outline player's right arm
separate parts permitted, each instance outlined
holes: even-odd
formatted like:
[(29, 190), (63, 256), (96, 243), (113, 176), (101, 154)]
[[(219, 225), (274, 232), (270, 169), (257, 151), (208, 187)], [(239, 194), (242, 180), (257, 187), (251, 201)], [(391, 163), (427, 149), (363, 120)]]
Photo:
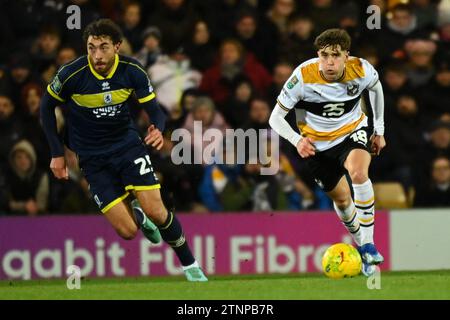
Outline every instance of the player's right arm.
[(300, 72), (298, 67), (285, 84), (280, 94), (277, 99), (277, 102), (271, 115), (269, 121), (270, 126), (281, 136), (287, 140), (296, 147), (297, 151), (303, 159), (304, 158), (315, 155), (315, 148), (313, 144), (314, 142), (311, 138), (303, 137), (298, 133), (292, 129), (288, 122), (284, 119), (288, 113), (303, 96), (303, 84), (299, 72)]
[(65, 75), (59, 71), (54, 78), (52, 82), (48, 85), (47, 90), (41, 99), (40, 112), (42, 126), (48, 141), (52, 157), (50, 165), (50, 168), (57, 179), (68, 179), (68, 171), (64, 155), (64, 146), (57, 132), (57, 125), (55, 113), (55, 108), (65, 102), (64, 95), (64, 80), (60, 79)]

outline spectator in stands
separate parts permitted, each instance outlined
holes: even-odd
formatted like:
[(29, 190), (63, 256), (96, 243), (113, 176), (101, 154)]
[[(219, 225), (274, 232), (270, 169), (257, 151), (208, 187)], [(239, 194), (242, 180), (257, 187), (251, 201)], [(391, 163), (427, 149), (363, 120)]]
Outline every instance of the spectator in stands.
[(170, 134), (164, 134), (164, 143), (162, 149), (157, 152), (151, 152), (151, 161), (158, 170), (156, 173), (160, 182), (164, 183), (164, 187), (160, 190), (163, 199), (169, 208), (174, 208), (178, 211), (206, 211), (205, 207), (201, 203), (196, 192), (200, 183), (200, 180), (203, 176), (203, 167), (199, 164), (180, 163), (174, 164), (171, 157), (174, 150), (175, 144), (171, 139)]
[(395, 105), (398, 100), (401, 96), (412, 96), (412, 90), (408, 83), (407, 79), (406, 66), (399, 61), (395, 61), (386, 67), (383, 74), (383, 87), (385, 103), (385, 110), (386, 118), (389, 119), (395, 114), (396, 109)]
[[(448, 59), (448, 53), (450, 50), (450, 12), (448, 21), (442, 24), (437, 31), (438, 37), (438, 45), (440, 49), (440, 51), (444, 53), (444, 57), (446, 54)], [(450, 9), (450, 4), (449, 7)]]
[(270, 104), (265, 98), (259, 97), (254, 97), (250, 102), (250, 106), (247, 123), (243, 125), (245, 129), (253, 128), (257, 130), (262, 129), (270, 129), (269, 123), (268, 123), (272, 109)]
[(355, 51), (358, 52), (354, 55), (366, 60), (373, 66), (377, 69), (380, 64), (380, 61), (378, 51), (374, 46), (370, 45), (362, 45), (364, 46), (360, 46), (358, 50)]
[[(192, 88), (193, 89), (188, 89), (184, 91), (180, 99), (179, 108), (174, 109), (169, 115), (166, 125), (165, 133), (169, 134), (174, 130), (182, 127), (185, 122), (188, 115), (191, 111), (193, 107), (195, 100), (203, 94), (198, 89)], [(145, 126), (145, 130), (149, 126)]]
[(200, 20), (195, 23), (195, 27), (191, 38), (186, 45), (186, 53), (190, 58), (193, 68), (202, 72), (209, 68), (213, 65), (216, 53), (216, 49), (214, 44), (212, 38), (208, 24), (204, 20)]
[(414, 207), (450, 207), (450, 159), (445, 156), (439, 156), (433, 160), (431, 166), (431, 182), (424, 184), (416, 190), (415, 194)]
[(121, 19), (120, 27), (121, 27), (124, 37), (128, 40), (130, 45), (133, 52), (135, 52), (141, 48), (141, 36), (142, 32), (141, 15), (141, 8), (139, 2), (134, 1), (130, 1), (125, 5)]
[(239, 40), (246, 50), (247, 52), (251, 52), (255, 56), (256, 60), (264, 65), (268, 70), (272, 69), (276, 61), (276, 57), (277, 51), (273, 49), (278, 47), (280, 36), (276, 27), (273, 23), (263, 16), (258, 17), (256, 12), (247, 10), (238, 13), (237, 16), (235, 26), (235, 32), (234, 36)]
[[(274, 68), (273, 75), (273, 81), (268, 91), (267, 97), (271, 105), (274, 105), (278, 96), (282, 89), (285, 83), (288, 79), (292, 73), (294, 69), (294, 65), (288, 62), (282, 61), (276, 64)], [(295, 67), (298, 65), (299, 61), (296, 61)]]
[(438, 10), (437, 19), (437, 25), (440, 26), (450, 23), (450, 4), (448, 0), (446, 1), (440, 1), (437, 5), (437, 12)]
[(58, 52), (56, 59), (56, 64), (57, 68), (61, 67), (63, 65), (72, 61), (76, 59), (78, 55), (75, 49), (75, 48), (68, 46), (62, 46)]
[(153, 65), (148, 70), (149, 75), (156, 92), (160, 104), (170, 113), (176, 111), (179, 107), (180, 98), (185, 90), (193, 88), (197, 88), (200, 84), (201, 78), (201, 74), (197, 71), (191, 68), (189, 57), (185, 53), (182, 47), (170, 52), (169, 55), (161, 55)]
[(289, 21), (291, 16), (292, 16), (296, 9), (296, 4), (294, 0), (274, 0), (271, 7), (267, 13), (267, 16), (278, 29), (279, 34), (282, 36), (286, 35), (288, 32)]
[(50, 67), (51, 67), (55, 60), (61, 43), (61, 35), (56, 26), (46, 26), (41, 29), (38, 39), (31, 49), (33, 65), (34, 70), (35, 70), (40, 74), (44, 73)]
[(360, 46), (362, 33), (362, 29), (366, 28), (366, 24), (360, 25), (360, 16), (359, 18), (360, 11), (358, 5), (353, 1), (348, 1), (340, 6), (338, 14), (338, 20), (339, 18), (338, 24), (339, 28), (345, 29), (349, 34), (352, 40), (353, 46)]
[(309, 186), (303, 181), (301, 177), (297, 175), (288, 157), (282, 152), (280, 154), (280, 169), (276, 176), (276, 177), (285, 197), (286, 205), (287, 209), (292, 210), (311, 210), (315, 209), (324, 210), (332, 210), (333, 206), (332, 202), (325, 192), (319, 187), (317, 185)]
[(433, 41), (429, 40), (410, 40), (405, 43), (405, 49), (408, 56), (407, 69), (407, 74), (409, 82), (413, 88), (423, 87), (425, 85), (431, 80), (435, 72), (433, 64), (433, 58), (436, 51), (436, 45)]
[(35, 83), (30, 83), (23, 88), (22, 95), (22, 116), (24, 127), (24, 134), (27, 140), (32, 144), (37, 156), (37, 166), (40, 168), (47, 168), (50, 162), (50, 152), (45, 134), (40, 123), (40, 103), (43, 92), (43, 88)]
[(280, 59), (286, 61), (293, 66), (297, 66), (301, 61), (305, 61), (316, 55), (316, 49), (314, 45), (314, 25), (312, 20), (309, 16), (303, 15), (298, 15), (291, 18), (289, 24), (288, 32), (278, 49)]
[[(190, 134), (192, 150), (192, 157), (196, 154), (202, 158), (203, 163), (207, 162), (211, 163), (211, 159), (203, 157), (203, 151), (206, 146), (220, 145), (221, 141), (208, 141), (204, 140), (203, 133), (209, 129), (217, 129), (225, 136), (225, 130), (230, 127), (225, 121), (222, 115), (216, 110), (214, 102), (209, 97), (203, 96), (205, 97), (198, 97), (194, 102), (192, 111), (188, 115), (183, 126)], [(194, 125), (200, 125), (202, 131), (196, 130)]]
[(10, 90), (8, 95), (9, 95), (13, 103), (18, 106), (20, 103), (21, 94), (23, 87), (27, 84), (31, 82), (37, 82), (33, 75), (32, 64), (30, 58), (27, 54), (19, 53), (13, 53), (9, 65), (10, 74), (9, 85)]
[[(250, 203), (252, 211), (263, 211), (278, 210), (299, 209), (300, 196), (296, 191), (294, 187), (295, 176), (287, 171), (285, 166), (281, 165), (284, 157), (281, 153), (280, 158), (274, 154), (274, 150), (279, 150), (279, 140), (277, 134), (271, 129), (264, 131), (260, 130), (256, 132), (258, 137), (257, 148), (249, 142), (249, 148), (246, 152), (246, 162), (244, 168), (243, 176), (251, 188), (251, 192)], [(255, 111), (253, 115), (254, 121), (258, 121), (260, 126), (265, 116), (265, 109), (263, 101), (255, 99)], [(267, 175), (262, 174), (262, 169), (269, 166), (280, 169), (273, 174)], [(277, 136), (277, 140), (272, 138)]]
[(437, 118), (446, 113), (450, 113), (450, 51), (446, 58), (449, 60), (442, 60), (438, 62), (436, 66), (437, 70), (433, 80), (429, 85), (425, 87), (421, 95), (421, 103), (425, 106), (424, 111), (428, 118)]
[(387, 21), (387, 25), (380, 34), (380, 37), (373, 40), (376, 42), (383, 60), (393, 58), (401, 58), (405, 55), (402, 50), (404, 45), (407, 40), (416, 38), (423, 35), (417, 27), (417, 19), (410, 5), (400, 3), (391, 9), (392, 18)]
[(254, 90), (251, 82), (248, 78), (244, 77), (236, 82), (235, 88), (233, 88), (233, 93), (227, 101), (227, 102), (222, 105), (219, 105), (219, 109), (224, 116), (227, 122), (234, 128), (239, 128), (243, 127), (248, 118), (250, 103), (251, 100), (254, 95)]
[[(222, 154), (222, 161), (216, 161), (212, 164), (204, 166), (204, 174), (199, 187), (198, 191), (200, 198), (209, 211), (213, 212), (230, 211), (240, 211), (250, 209), (249, 203), (251, 194), (251, 188), (248, 183), (241, 175), (244, 166), (235, 162), (233, 154), (236, 150), (226, 149), (226, 138), (223, 143), (221, 154)], [(226, 162), (227, 156), (229, 152), (228, 159), (234, 159), (230, 162)]]
[(416, 188), (421, 185), (430, 181), (430, 174), (429, 169), (433, 160), (439, 156), (445, 156), (450, 158), (450, 123), (441, 120), (437, 120), (431, 124), (427, 137), (427, 142), (417, 152), (418, 155), (415, 161), (415, 168), (414, 172), (415, 176), (415, 184)]
[(224, 103), (228, 99), (231, 94), (236, 82), (246, 76), (250, 80), (255, 90), (259, 94), (265, 94), (272, 81), (271, 75), (255, 58), (253, 54), (245, 52), (243, 47), (238, 40), (229, 39), (222, 42), (219, 53), (219, 62), (204, 72), (201, 84), (200, 89), (206, 93), (218, 104)]
[(20, 140), (24, 138), (25, 135), (24, 128), (22, 121), (18, 116), (15, 110), (15, 106), (9, 97), (4, 95), (0, 95), (0, 167), (6, 166), (8, 161), (8, 155), (13, 146)]
[(412, 6), (414, 13), (417, 18), (417, 27), (420, 29), (431, 29), (435, 27), (437, 23), (438, 19), (437, 3), (435, 3), (440, 1), (424, 0), (412, 0)]
[(160, 4), (157, 7), (156, 11), (148, 18), (147, 25), (153, 25), (158, 27), (163, 35), (161, 45), (164, 52), (172, 52), (183, 45), (192, 33), (196, 22), (200, 19), (193, 7), (193, 1), (187, 0), (162, 0)]
[(162, 35), (160, 31), (157, 27), (153, 26), (149, 26), (144, 30), (142, 34), (143, 44), (140, 50), (136, 53), (135, 57), (142, 65), (147, 71), (151, 67), (162, 53), (160, 44)]
[(338, 27), (339, 20), (339, 9), (335, 0), (311, 0), (311, 6), (307, 12), (307, 14), (315, 24), (315, 30), (318, 35), (325, 30), (330, 28), (334, 28)]
[(26, 140), (22, 140), (15, 144), (9, 154), (9, 167), (7, 173), (7, 183), (9, 191), (9, 205), (10, 213), (32, 216), (46, 212), (48, 204), (49, 186), (49, 179), (47, 173), (40, 170), (36, 167), (36, 155), (33, 146)]
[(64, 46), (59, 49), (55, 59), (51, 63), (46, 70), (41, 73), (41, 80), (45, 83), (50, 83), (52, 80), (57, 71), (61, 66), (74, 60), (77, 58), (77, 54), (74, 48), (69, 46)]
[(420, 116), (419, 109), (416, 99), (410, 96), (401, 96), (396, 103), (396, 109), (391, 118), (386, 123), (386, 139), (391, 142), (385, 149), (382, 157), (375, 157), (371, 167), (371, 173), (374, 181), (388, 181), (393, 180), (401, 182), (406, 192), (413, 183), (412, 175), (413, 173), (412, 169), (415, 164), (415, 158), (419, 149), (422, 147), (423, 142), (422, 132), (424, 125)]

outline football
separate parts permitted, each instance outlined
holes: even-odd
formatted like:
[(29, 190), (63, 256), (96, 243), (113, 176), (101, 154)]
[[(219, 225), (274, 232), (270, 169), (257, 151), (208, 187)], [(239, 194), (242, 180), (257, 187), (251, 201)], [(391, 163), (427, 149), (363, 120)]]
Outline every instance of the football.
[(334, 279), (338, 279), (352, 277), (356, 276), (361, 272), (362, 263), (360, 255), (356, 248), (349, 244), (342, 243), (338, 243), (329, 247), (325, 252), (322, 259), (322, 266), (324, 274), (328, 277)]

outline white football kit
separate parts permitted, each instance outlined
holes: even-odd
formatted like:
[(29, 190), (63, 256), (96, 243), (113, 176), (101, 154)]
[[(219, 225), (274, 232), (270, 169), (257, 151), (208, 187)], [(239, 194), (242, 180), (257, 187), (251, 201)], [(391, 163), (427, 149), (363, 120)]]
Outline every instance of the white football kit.
[[(303, 137), (313, 138), (316, 151), (324, 151), (342, 142), (349, 134), (362, 127), (367, 125), (367, 118), (361, 108), (361, 95), (364, 89), (374, 90), (378, 83), (378, 73), (368, 61), (355, 57), (349, 57), (346, 63), (342, 77), (332, 82), (325, 79), (320, 70), (319, 58), (310, 59), (299, 65), (285, 84), (277, 100), (278, 106), (287, 112), (294, 108), (295, 110), (298, 129)], [(374, 126), (377, 134), (384, 135), (383, 108), (374, 107)], [(301, 136), (284, 137), (296, 145)]]

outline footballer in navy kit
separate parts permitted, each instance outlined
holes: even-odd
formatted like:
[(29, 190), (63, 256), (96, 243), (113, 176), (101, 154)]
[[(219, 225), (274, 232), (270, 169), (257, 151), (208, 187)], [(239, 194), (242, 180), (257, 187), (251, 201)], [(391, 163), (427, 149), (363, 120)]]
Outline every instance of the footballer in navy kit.
[[(189, 281), (208, 281), (193, 256), (185, 239), (181, 225), (173, 212), (168, 211), (162, 201), (160, 193), (160, 185), (152, 167), (151, 160), (144, 143), (160, 150), (163, 145), (162, 133), (166, 117), (159, 105), (147, 74), (136, 60), (118, 54), (121, 43), (122, 33), (119, 27), (109, 19), (100, 19), (87, 26), (84, 32), (83, 39), (87, 46), (87, 54), (61, 67), (49, 85), (41, 103), (41, 115), (43, 127), (49, 143), (52, 155), (50, 167), (55, 176), (60, 179), (69, 179), (64, 156), (64, 144), (78, 155), (80, 167), (88, 182), (95, 201), (107, 219), (122, 238), (133, 239), (136, 235), (139, 227), (151, 242), (158, 243), (162, 239), (173, 248), (181, 263)], [(136, 99), (139, 106), (146, 111), (152, 123), (143, 142), (131, 118), (128, 103), (129, 99)], [(58, 137), (54, 108), (60, 105), (65, 109), (66, 121), (66, 132), (64, 142)], [(130, 202), (132, 196), (137, 198)]]

